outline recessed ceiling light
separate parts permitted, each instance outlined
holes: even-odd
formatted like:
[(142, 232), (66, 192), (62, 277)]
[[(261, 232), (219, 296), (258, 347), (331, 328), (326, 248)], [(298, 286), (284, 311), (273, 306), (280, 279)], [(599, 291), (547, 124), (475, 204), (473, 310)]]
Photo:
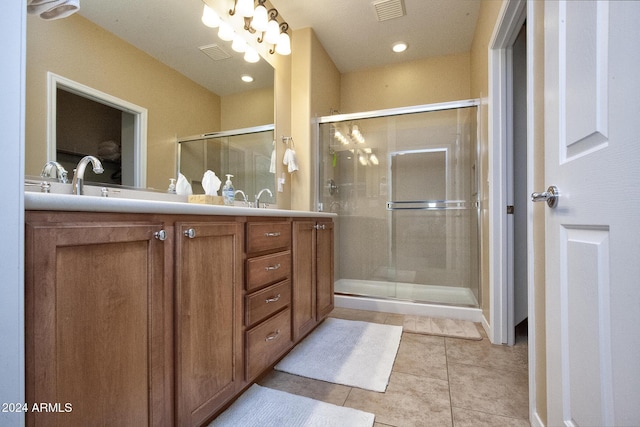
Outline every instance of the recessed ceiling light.
[(393, 43), (392, 50), (397, 53), (404, 52), (407, 48), (407, 44), (403, 42), (398, 42), (394, 44)]
[(253, 77), (249, 75), (242, 75), (241, 77), (242, 81), (247, 82), (245, 83), (250, 83), (254, 81)]

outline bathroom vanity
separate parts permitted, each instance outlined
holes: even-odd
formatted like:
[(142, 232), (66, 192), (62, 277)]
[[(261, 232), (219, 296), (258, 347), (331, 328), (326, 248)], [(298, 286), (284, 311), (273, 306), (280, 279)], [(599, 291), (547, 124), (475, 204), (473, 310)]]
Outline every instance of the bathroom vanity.
[(321, 322), (333, 307), (333, 215), (324, 213), (200, 205), (162, 201), (113, 199), (27, 192), (25, 196), (26, 216), (26, 372), (27, 402), (58, 403), (56, 412), (27, 412), (27, 425), (203, 425), (215, 416)]

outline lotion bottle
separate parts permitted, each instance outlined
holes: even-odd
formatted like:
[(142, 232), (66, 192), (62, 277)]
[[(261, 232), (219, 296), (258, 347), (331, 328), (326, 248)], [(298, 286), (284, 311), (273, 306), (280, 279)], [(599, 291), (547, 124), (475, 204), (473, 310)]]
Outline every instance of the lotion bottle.
[(231, 174), (226, 174), (227, 179), (223, 188), (222, 194), (223, 196), (224, 204), (228, 206), (233, 206), (234, 204), (235, 194), (233, 185), (231, 179), (234, 176)]

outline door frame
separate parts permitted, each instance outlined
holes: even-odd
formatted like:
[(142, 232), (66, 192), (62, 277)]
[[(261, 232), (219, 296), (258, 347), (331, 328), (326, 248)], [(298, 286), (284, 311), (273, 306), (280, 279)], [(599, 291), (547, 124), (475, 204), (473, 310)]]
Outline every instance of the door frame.
[(133, 162), (133, 187), (146, 188), (147, 162), (147, 132), (148, 110), (142, 107), (51, 72), (47, 72), (47, 102), (48, 106), (47, 125), (47, 161), (56, 160), (56, 153), (57, 143), (56, 139), (57, 89), (61, 89), (87, 99), (100, 103), (129, 114), (133, 115), (133, 144), (122, 144), (132, 146)]
[[(507, 144), (512, 144), (511, 84), (509, 77), (511, 66), (511, 48), (525, 20), (527, 21), (527, 192), (533, 192), (535, 161), (532, 143), (536, 140), (533, 102), (535, 74), (535, 36), (536, 20), (544, 18), (536, 15), (533, 2), (525, 0), (504, 0), (489, 45), (488, 54), (489, 96), (488, 127), (489, 187), (489, 252), (490, 314), (488, 334), (493, 344), (508, 344), (509, 329), (515, 327), (511, 316), (513, 301), (513, 278), (509, 279), (509, 253), (513, 251), (512, 244), (508, 241), (509, 233), (506, 209), (508, 197), (508, 173)], [(529, 413), (532, 426), (544, 426), (537, 412), (536, 395), (536, 325), (534, 288), (533, 205), (527, 204), (528, 284), (528, 320)]]

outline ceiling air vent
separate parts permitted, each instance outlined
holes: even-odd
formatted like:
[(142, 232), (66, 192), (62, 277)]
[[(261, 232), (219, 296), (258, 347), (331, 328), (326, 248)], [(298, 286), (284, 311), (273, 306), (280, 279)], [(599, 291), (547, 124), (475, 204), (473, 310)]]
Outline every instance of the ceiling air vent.
[(373, 3), (375, 10), (378, 21), (384, 21), (404, 16), (405, 12), (404, 4), (403, 0), (383, 0)]
[(231, 55), (225, 51), (216, 44), (207, 45), (199, 47), (199, 49), (213, 60), (216, 61), (226, 59), (231, 57)]

